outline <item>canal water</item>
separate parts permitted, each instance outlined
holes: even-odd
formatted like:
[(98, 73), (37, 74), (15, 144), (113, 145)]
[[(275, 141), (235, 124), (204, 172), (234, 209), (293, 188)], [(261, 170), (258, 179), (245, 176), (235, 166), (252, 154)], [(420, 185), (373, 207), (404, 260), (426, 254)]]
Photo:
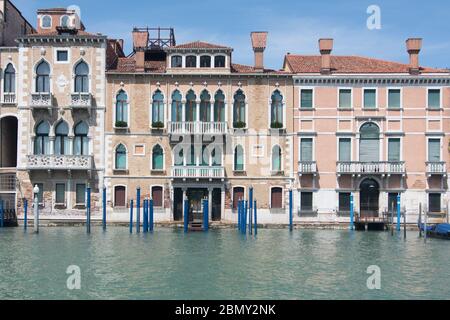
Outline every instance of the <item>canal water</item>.
[[(181, 230), (159, 229), (153, 234), (130, 235), (125, 227), (110, 228), (105, 232), (94, 227), (90, 236), (86, 235), (84, 228), (42, 228), (39, 235), (19, 229), (0, 229), (0, 299), (243, 299), (450, 299), (450, 242), (429, 239), (425, 245), (416, 232), (409, 232), (406, 243), (400, 235), (392, 237), (389, 233), (360, 233), (343, 231), (296, 230), (291, 234), (286, 230), (260, 230), (257, 238), (241, 236), (236, 230), (213, 230), (208, 233), (194, 233), (184, 234)], [(79, 266), (81, 274), (81, 290), (68, 290), (66, 269), (71, 265)], [(367, 286), (367, 267), (376, 265), (381, 270), (381, 290), (369, 290)]]

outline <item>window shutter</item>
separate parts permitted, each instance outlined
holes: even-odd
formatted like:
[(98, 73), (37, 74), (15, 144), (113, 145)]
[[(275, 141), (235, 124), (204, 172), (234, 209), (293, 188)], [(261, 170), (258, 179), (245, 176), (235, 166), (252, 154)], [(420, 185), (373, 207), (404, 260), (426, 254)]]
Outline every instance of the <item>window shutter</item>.
[(360, 161), (363, 162), (375, 162), (379, 161), (379, 140), (377, 139), (362, 139), (360, 143)]
[(339, 107), (342, 108), (350, 108), (352, 107), (351, 96), (351, 90), (347, 89), (344, 89), (339, 91)]
[(364, 107), (367, 108), (375, 108), (376, 106), (376, 90), (374, 89), (368, 89), (364, 90)]
[(431, 108), (440, 108), (440, 90), (438, 89), (433, 89), (428, 91), (428, 107)]
[(429, 139), (428, 144), (429, 144), (428, 151), (428, 161), (431, 162), (438, 162), (441, 160), (440, 155), (440, 140), (438, 139)]
[(313, 149), (313, 139), (309, 138), (304, 138), (306, 139), (301, 139), (301, 161), (313, 161), (313, 155), (312, 157)]
[(389, 139), (388, 144), (388, 161), (392, 162), (396, 162), (400, 161), (400, 139), (396, 138), (394, 139)]
[(400, 105), (401, 99), (401, 90), (399, 89), (390, 89), (388, 93), (388, 108), (399, 108), (402, 106)]
[(301, 91), (301, 108), (311, 108), (313, 107), (312, 103), (313, 97), (313, 91), (309, 89), (306, 89)]
[(347, 161), (351, 161), (351, 139), (347, 138), (344, 138), (339, 140), (339, 161), (343, 162)]

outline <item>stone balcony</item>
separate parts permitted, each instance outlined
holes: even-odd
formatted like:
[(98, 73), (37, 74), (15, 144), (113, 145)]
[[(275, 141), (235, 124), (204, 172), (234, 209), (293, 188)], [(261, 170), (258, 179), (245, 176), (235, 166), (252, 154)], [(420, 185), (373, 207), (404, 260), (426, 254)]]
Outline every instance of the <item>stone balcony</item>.
[(92, 104), (92, 95), (89, 93), (72, 93), (71, 96), (70, 104), (70, 108), (73, 110), (85, 110), (90, 111)]
[(46, 109), (51, 110), (52, 106), (53, 106), (52, 99), (53, 97), (51, 93), (33, 93), (31, 94), (30, 107), (32, 109)]
[(73, 155), (28, 155), (27, 164), (27, 170), (32, 170), (89, 170), (88, 171), (93, 169), (93, 156)]
[(406, 173), (405, 162), (337, 162), (337, 175), (343, 175), (347, 174), (354, 175), (375, 174), (384, 175), (405, 175)]
[(447, 171), (446, 162), (427, 162), (426, 165), (426, 171), (428, 176), (438, 175), (442, 175), (446, 176), (447, 175)]
[(220, 166), (215, 167), (211, 166), (176, 166), (172, 168), (172, 177), (175, 179), (225, 179), (225, 172), (224, 167)]
[(1, 99), (2, 104), (8, 105), (13, 105), (17, 103), (16, 98), (16, 94), (14, 93), (3, 93), (2, 100)]
[(193, 134), (204, 135), (222, 135), (227, 133), (228, 126), (226, 122), (168, 122), (168, 133), (174, 135), (189, 135)]
[(299, 161), (298, 166), (298, 172), (299, 176), (308, 175), (317, 175), (317, 163), (314, 161)]

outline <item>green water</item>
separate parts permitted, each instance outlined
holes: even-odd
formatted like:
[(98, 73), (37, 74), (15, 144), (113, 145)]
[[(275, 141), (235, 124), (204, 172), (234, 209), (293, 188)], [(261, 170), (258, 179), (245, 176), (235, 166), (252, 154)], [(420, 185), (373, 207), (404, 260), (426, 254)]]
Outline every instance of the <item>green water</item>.
[[(109, 228), (105, 234), (101, 229), (93, 228), (91, 236), (85, 235), (85, 228), (43, 228), (38, 235), (18, 229), (0, 229), (0, 299), (229, 299), (450, 299), (450, 241), (429, 240), (425, 245), (416, 233), (409, 233), (406, 243), (400, 236), (392, 236), (388, 233), (351, 233), (347, 231), (332, 231), (298, 230), (291, 234), (286, 230), (260, 230), (257, 238), (241, 236), (234, 230), (218, 230), (202, 233), (183, 234), (182, 230), (159, 229), (153, 234), (130, 235), (126, 227)], [(78, 265), (81, 270), (81, 290), (68, 290), (66, 268), (71, 265)], [(366, 283), (368, 277), (367, 268), (372, 265), (381, 267), (381, 290), (368, 290)]]

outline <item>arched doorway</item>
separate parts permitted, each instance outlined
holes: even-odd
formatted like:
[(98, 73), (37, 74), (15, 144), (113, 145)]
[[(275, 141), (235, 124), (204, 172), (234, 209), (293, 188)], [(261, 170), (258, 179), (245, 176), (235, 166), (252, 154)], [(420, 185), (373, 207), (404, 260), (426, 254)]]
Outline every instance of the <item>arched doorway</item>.
[(373, 179), (366, 179), (361, 183), (360, 188), (360, 213), (361, 217), (379, 217), (379, 202), (380, 188), (378, 182)]
[(10, 116), (0, 119), (0, 168), (17, 168), (17, 144), (18, 122), (17, 118)]

